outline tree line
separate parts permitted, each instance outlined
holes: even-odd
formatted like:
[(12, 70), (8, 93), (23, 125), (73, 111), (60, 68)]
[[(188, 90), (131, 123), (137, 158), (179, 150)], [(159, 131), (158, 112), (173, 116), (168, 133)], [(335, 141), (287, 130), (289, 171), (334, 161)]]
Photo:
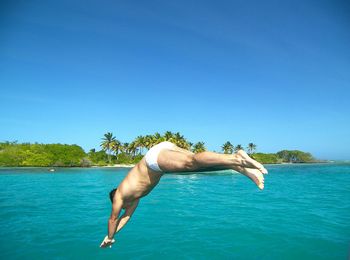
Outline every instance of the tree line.
[[(0, 143), (0, 166), (35, 166), (50, 167), (54, 166), (65, 167), (78, 167), (101, 166), (117, 164), (134, 164), (141, 160), (146, 151), (156, 144), (165, 141), (169, 141), (184, 149), (190, 150), (195, 153), (203, 152), (207, 150), (203, 141), (193, 143), (187, 140), (180, 132), (174, 133), (168, 130), (164, 134), (156, 133), (152, 135), (140, 135), (130, 142), (122, 142), (115, 137), (111, 132), (106, 133), (101, 139), (100, 146), (101, 150), (91, 149), (87, 154), (79, 145), (55, 144), (50, 144), (6, 142)], [(249, 143), (245, 148), (241, 144), (233, 145), (229, 140), (221, 146), (221, 152), (227, 154), (231, 154), (241, 149), (246, 150), (249, 155), (262, 163), (293, 163), (314, 162), (315, 160), (311, 154), (296, 150), (283, 150), (276, 153), (256, 153), (257, 145), (253, 143)]]
[(0, 144), (0, 166), (7, 166), (11, 167), (24, 166), (53, 166), (64, 167), (83, 166), (87, 163), (86, 160), (87, 160), (85, 151), (78, 145), (56, 144), (23, 143), (11, 142), (4, 142)]
[[(134, 158), (137, 154), (139, 155), (143, 154), (144, 150), (149, 149), (153, 146), (164, 141), (169, 141), (184, 149), (190, 150), (195, 153), (203, 152), (207, 150), (204, 142), (200, 142), (194, 143), (190, 142), (182, 135), (178, 132), (173, 134), (171, 131), (167, 131), (162, 135), (157, 132), (153, 135), (137, 136), (132, 142), (128, 143), (123, 143), (117, 139), (111, 132), (106, 133), (102, 139), (101, 148), (107, 153), (108, 159), (110, 162), (113, 154), (117, 157), (121, 153), (125, 153), (133, 156)], [(242, 145), (239, 144), (235, 146), (230, 142), (228, 141), (221, 146), (223, 153), (227, 154), (231, 154), (241, 149), (244, 149)], [(256, 145), (250, 142), (247, 147), (248, 154), (252, 154), (256, 149)]]

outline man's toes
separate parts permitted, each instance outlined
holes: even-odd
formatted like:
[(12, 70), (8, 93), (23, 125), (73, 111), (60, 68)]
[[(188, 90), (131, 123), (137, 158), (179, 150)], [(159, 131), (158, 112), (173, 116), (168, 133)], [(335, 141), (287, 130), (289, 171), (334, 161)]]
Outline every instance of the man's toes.
[(266, 170), (262, 164), (258, 162), (253, 159), (250, 159), (252, 164), (255, 168), (260, 170), (261, 171), (265, 169)]
[(263, 174), (268, 174), (268, 172), (266, 168), (262, 167), (258, 169), (260, 170), (259, 171)]
[(245, 167), (258, 169), (262, 174), (268, 174), (268, 172), (261, 163), (257, 162), (257, 161), (250, 157), (249, 156), (245, 151), (241, 150), (240, 150), (236, 153), (241, 156), (243, 160), (242, 161), (242, 166)]
[(259, 189), (263, 190), (264, 188), (264, 183), (261, 183), (258, 185)]
[(257, 181), (258, 179), (257, 186), (261, 189), (265, 188), (264, 187), (264, 178), (260, 173), (260, 176), (257, 176)]
[(259, 180), (255, 181), (254, 181), (258, 187), (258, 188), (262, 190), (264, 187), (264, 182)]
[(264, 166), (258, 162), (252, 159), (249, 160), (249, 161), (252, 167), (256, 168), (257, 169), (263, 174), (267, 174), (268, 172)]

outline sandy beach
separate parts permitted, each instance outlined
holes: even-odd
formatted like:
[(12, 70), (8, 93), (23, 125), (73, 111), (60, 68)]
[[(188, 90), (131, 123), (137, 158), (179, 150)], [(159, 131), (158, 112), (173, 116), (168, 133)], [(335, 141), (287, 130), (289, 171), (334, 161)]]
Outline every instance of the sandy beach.
[(99, 166), (91, 166), (91, 168), (131, 168), (135, 166), (135, 164), (113, 164), (115, 165)]

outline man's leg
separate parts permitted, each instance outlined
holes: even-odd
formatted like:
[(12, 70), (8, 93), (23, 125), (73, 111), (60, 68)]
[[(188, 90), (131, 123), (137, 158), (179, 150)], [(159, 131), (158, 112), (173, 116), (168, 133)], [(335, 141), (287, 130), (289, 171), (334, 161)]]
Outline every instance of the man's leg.
[(179, 148), (174, 150), (163, 150), (159, 153), (158, 160), (158, 164), (161, 169), (166, 172), (186, 172), (201, 171), (210, 169), (215, 170), (233, 169), (245, 175), (254, 181), (261, 190), (264, 185), (264, 179), (262, 174), (266, 174), (267, 170), (259, 163), (251, 158), (242, 150), (235, 154), (229, 155), (210, 152), (206, 152), (195, 154), (188, 151), (183, 151)]
[(165, 171), (171, 171), (175, 172), (182, 171), (199, 171), (205, 169), (212, 168), (231, 169), (235, 166), (241, 166), (241, 167), (257, 169), (264, 174), (268, 172), (263, 165), (249, 157), (245, 151), (241, 150), (234, 154), (222, 154), (211, 152), (204, 152), (196, 154), (186, 150), (177, 147), (173, 150), (162, 150), (159, 155), (158, 159), (158, 163), (161, 169)]

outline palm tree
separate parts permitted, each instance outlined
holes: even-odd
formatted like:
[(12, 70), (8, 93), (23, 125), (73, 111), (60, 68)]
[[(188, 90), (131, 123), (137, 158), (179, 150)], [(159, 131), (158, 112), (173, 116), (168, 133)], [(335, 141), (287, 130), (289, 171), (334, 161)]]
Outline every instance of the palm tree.
[(133, 158), (134, 158), (137, 151), (138, 147), (135, 141), (134, 141), (130, 143), (128, 147), (129, 152), (131, 153)]
[(184, 149), (189, 150), (191, 149), (192, 143), (189, 142), (185, 139), (184, 138), (180, 146), (180, 147)]
[(130, 146), (129, 145), (131, 144), (127, 143), (123, 143), (123, 145), (121, 147), (122, 151), (127, 154), (129, 154), (130, 150), (129, 148)]
[(197, 142), (197, 143), (193, 145), (193, 149), (191, 150), (195, 153), (197, 153), (204, 152), (206, 149), (204, 143), (205, 142)]
[(155, 140), (153, 136), (151, 135), (146, 135), (144, 138), (144, 143), (146, 148), (149, 149), (153, 146), (154, 146), (155, 142)]
[(255, 151), (257, 146), (253, 143), (249, 143), (247, 148), (248, 152), (249, 155), (253, 154)]
[(104, 136), (100, 145), (103, 150), (107, 153), (109, 164), (111, 163), (111, 157), (112, 145), (114, 141), (117, 141), (111, 132), (107, 132), (109, 133), (104, 134)]
[(123, 150), (122, 149), (122, 145), (120, 141), (115, 139), (115, 140), (112, 141), (111, 146), (111, 152), (112, 150), (115, 154), (116, 158), (118, 158), (119, 151)]
[(135, 143), (135, 147), (138, 148), (139, 148), (139, 154), (142, 154), (143, 150), (143, 149), (145, 146), (145, 137), (141, 135), (139, 137), (138, 135), (134, 141)]
[(166, 131), (163, 136), (165, 140), (166, 141), (168, 141), (172, 142), (173, 140), (173, 133), (170, 131)]
[(232, 154), (234, 149), (234, 147), (228, 140), (227, 142), (223, 144), (222, 149), (225, 154)]
[(182, 135), (178, 132), (174, 134), (172, 140), (174, 144), (181, 148), (182, 148), (186, 149), (188, 146), (187, 142), (183, 135)]
[(162, 142), (166, 140), (165, 139), (160, 133), (156, 132), (153, 136), (154, 144), (157, 144)]
[(244, 150), (243, 146), (239, 144), (234, 148), (235, 152), (236, 152), (240, 150)]
[(193, 143), (191, 142), (187, 142), (187, 148), (185, 149), (192, 150)]

